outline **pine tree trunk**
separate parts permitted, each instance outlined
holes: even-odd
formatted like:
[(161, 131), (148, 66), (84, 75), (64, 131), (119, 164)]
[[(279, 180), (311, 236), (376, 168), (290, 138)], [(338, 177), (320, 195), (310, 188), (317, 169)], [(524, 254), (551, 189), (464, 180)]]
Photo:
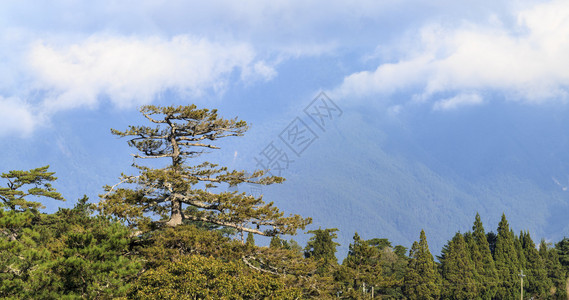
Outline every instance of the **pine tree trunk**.
[(178, 200), (172, 200), (171, 214), (171, 218), (170, 219), (166, 224), (173, 227), (177, 226), (182, 224), (183, 218), (183, 216), (181, 208), (181, 202)]

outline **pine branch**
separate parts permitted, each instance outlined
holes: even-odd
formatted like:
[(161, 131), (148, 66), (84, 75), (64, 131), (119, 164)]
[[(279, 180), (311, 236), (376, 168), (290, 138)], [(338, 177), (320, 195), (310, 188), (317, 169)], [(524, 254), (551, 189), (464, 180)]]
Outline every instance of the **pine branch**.
[(270, 236), (273, 234), (267, 234), (267, 232), (259, 231), (261, 230), (254, 229), (239, 225), (240, 224), (234, 223), (221, 221), (221, 220), (204, 217), (190, 216), (184, 215), (184, 218), (189, 220), (194, 221), (206, 222), (222, 226), (234, 228), (240, 231), (249, 232), (260, 235), (265, 236)]

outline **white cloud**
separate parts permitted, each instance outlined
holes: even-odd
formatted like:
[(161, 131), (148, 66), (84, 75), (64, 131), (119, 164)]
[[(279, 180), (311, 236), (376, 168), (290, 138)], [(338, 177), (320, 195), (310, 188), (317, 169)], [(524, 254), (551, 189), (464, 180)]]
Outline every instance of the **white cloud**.
[[(486, 25), (480, 25), (465, 23), (457, 28), (446, 28), (441, 25), (434, 24), (425, 25), (414, 38), (420, 43), (403, 51), (395, 62), (381, 64), (373, 71), (365, 71), (352, 74), (346, 77), (343, 82), (334, 92), (338, 97), (349, 98), (363, 97), (380, 94), (389, 95), (406, 89), (415, 91), (412, 98), (427, 100), (436, 99), (439, 93), (454, 93), (459, 96), (443, 101), (436, 105), (440, 109), (453, 107), (459, 103), (479, 103), (478, 98), (462, 95), (464, 90), (477, 92), (486, 91), (500, 92), (510, 99), (536, 103), (551, 100), (567, 100), (569, 89), (569, 1), (554, 1), (534, 6), (514, 13), (517, 21), (511, 28), (494, 19)], [(413, 45), (408, 42), (403, 42), (406, 46)]]
[(179, 93), (195, 96), (200, 96), (207, 92), (222, 93), (229, 77), (236, 70), (241, 72), (243, 80), (269, 80), (276, 74), (272, 67), (257, 59), (255, 52), (249, 45), (241, 43), (214, 43), (204, 39), (196, 39), (181, 34), (170, 39), (155, 37), (137, 38), (139, 37), (94, 36), (78, 43), (61, 46), (55, 46), (47, 42), (38, 42), (33, 45), (28, 56), (30, 72), (33, 77), (33, 89), (46, 91), (47, 96), (42, 104), (47, 112), (52, 112), (84, 106), (96, 106), (102, 96), (106, 96), (116, 105), (120, 107), (142, 104), (151, 102), (156, 95), (167, 90), (174, 90)]
[(465, 94), (460, 94), (454, 97), (441, 100), (434, 103), (433, 108), (435, 110), (452, 110), (457, 108), (461, 106), (465, 106), (478, 105), (483, 103), (483, 99), (480, 95), (473, 93), (463, 93)]
[[(95, 107), (105, 98), (120, 108), (147, 103), (166, 91), (194, 97), (222, 93), (237, 80), (246, 84), (275, 78), (277, 65), (284, 61), (303, 57), (333, 54), (338, 57), (352, 59), (371, 47), (375, 47), (379, 41), (388, 48), (394, 38), (431, 18), (452, 17), (454, 23), (461, 18), (477, 20), (489, 11), (496, 11), (500, 17), (506, 5), (498, 1), (480, 1), (465, 10), (462, 3), (446, 0), (432, 2), (359, 0), (348, 3), (344, 1), (264, 1), (248, 0), (240, 2), (226, 0), (204, 3), (173, 0), (167, 2), (150, 0), (83, 2), (58, 0), (42, 3), (28, 0), (4, 4), (0, 12), (0, 95), (7, 99), (26, 99), (26, 104), (20, 100), (10, 100), (12, 104), (19, 103), (19, 112), (42, 112), (45, 122), (56, 112), (81, 107)], [(458, 31), (440, 30), (435, 27), (427, 27), (423, 30), (421, 48), (411, 47), (405, 52), (396, 52), (398, 60), (391, 64), (382, 64), (374, 71), (360, 72), (347, 77), (341, 90), (352, 95), (364, 96), (371, 93), (391, 93), (422, 85), (425, 93), (459, 85), (442, 75), (450, 74), (452, 58), (460, 58)], [(563, 28), (563, 19), (547, 15), (552, 10), (545, 8), (543, 12), (519, 14), (519, 27), (538, 28), (540, 17), (544, 15)], [(432, 75), (434, 75), (427, 89), (425, 79)], [(549, 81), (544, 81), (541, 86), (549, 88)], [(441, 51), (447, 53), (448, 57), (440, 56)], [(538, 95), (543, 88), (533, 91)], [(472, 26), (472, 32), (481, 32)]]
[(8, 135), (25, 136), (30, 135), (33, 131), (41, 122), (40, 119), (43, 117), (34, 114), (30, 106), (20, 99), (12, 97), (10, 98), (4, 98), (0, 95), (0, 136)]

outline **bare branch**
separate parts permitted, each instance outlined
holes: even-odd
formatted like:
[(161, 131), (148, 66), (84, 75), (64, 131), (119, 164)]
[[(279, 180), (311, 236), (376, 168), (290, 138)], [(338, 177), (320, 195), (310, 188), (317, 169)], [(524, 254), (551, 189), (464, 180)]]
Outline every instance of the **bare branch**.
[(185, 175), (180, 176), (185, 179), (195, 179), (200, 181), (217, 182), (217, 183), (221, 182), (221, 180), (216, 178), (206, 177), (193, 176)]
[[(243, 258), (242, 256), (242, 261), (249, 267), (255, 270), (262, 272), (264, 272), (279, 276), (284, 276), (287, 274), (283, 273), (278, 273), (278, 272), (260, 268), (253, 265), (247, 260), (250, 258), (252, 258), (258, 261), (255, 257), (250, 257), (244, 256)], [(266, 265), (268, 267), (272, 269), (276, 269), (267, 265), (260, 262), (262, 265)]]
[(256, 229), (252, 229), (235, 223), (226, 222), (219, 220), (202, 217), (190, 216), (184, 215), (184, 218), (189, 220), (196, 221), (206, 222), (218, 225), (223, 226), (234, 228), (240, 231), (248, 232), (264, 236), (269, 236), (264, 232)]
[[(187, 132), (189, 133), (185, 133), (181, 136), (176, 137), (177, 140), (184, 141), (198, 141), (210, 138), (210, 136), (208, 135), (204, 135), (200, 137), (194, 137), (192, 136), (197, 135), (193, 132), (191, 133)], [(192, 137), (188, 137), (185, 135), (191, 135)]]
[(142, 112), (143, 115), (150, 121), (154, 123), (160, 124), (160, 123), (164, 124), (162, 123), (168, 123), (164, 120), (156, 120), (151, 117), (146, 113)]
[(203, 147), (215, 149), (221, 149), (218, 147), (213, 145), (200, 143), (193, 143), (183, 142), (179, 142), (178, 145), (183, 146), (188, 146)]
[(196, 197), (186, 196), (185, 196), (178, 194), (174, 195), (172, 195), (172, 198), (180, 201), (186, 204), (188, 204), (199, 208), (208, 209), (216, 209), (220, 206), (217, 204), (209, 204), (205, 202), (202, 201), (191, 199)]
[(153, 158), (160, 158), (169, 157), (173, 157), (173, 154), (166, 154), (156, 155), (142, 156), (138, 154), (131, 154), (133, 157), (138, 158), (144, 159)]
[(159, 136), (153, 135), (145, 135), (139, 132), (138, 137), (130, 139), (129, 141), (146, 140), (150, 139), (152, 140), (156, 139), (160, 140), (164, 139), (168, 137), (168, 135), (163, 135)]
[(139, 175), (137, 176), (126, 176), (118, 183), (110, 187), (109, 191), (102, 196), (102, 198), (106, 198), (113, 192), (115, 188), (124, 183), (133, 179), (138, 178), (141, 176)]

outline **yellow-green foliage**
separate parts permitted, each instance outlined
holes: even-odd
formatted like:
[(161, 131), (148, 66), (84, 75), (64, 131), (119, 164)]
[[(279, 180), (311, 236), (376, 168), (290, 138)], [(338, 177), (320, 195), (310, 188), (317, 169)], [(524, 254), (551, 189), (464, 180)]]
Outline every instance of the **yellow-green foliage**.
[(197, 255), (187, 255), (175, 260), (167, 264), (145, 272), (140, 277), (133, 286), (129, 294), (129, 298), (140, 299), (298, 299), (302, 294), (298, 289), (286, 287), (283, 280), (279, 277), (254, 271), (242, 263), (234, 261), (224, 262), (216, 258)]
[(298, 229), (303, 229), (311, 222), (311, 218), (303, 218), (297, 215), (286, 216), (272, 203), (265, 203), (262, 198), (235, 192), (214, 192), (216, 187), (228, 187), (247, 182), (265, 185), (284, 182), (284, 178), (273, 176), (265, 176), (266, 170), (257, 170), (250, 174), (243, 170), (232, 170), (207, 161), (192, 166), (191, 159), (201, 155), (205, 150), (218, 149), (217, 141), (222, 138), (243, 135), (248, 129), (246, 122), (236, 119), (225, 119), (217, 115), (217, 110), (197, 109), (195, 105), (172, 107), (143, 106), (140, 111), (153, 126), (129, 126), (126, 131), (110, 130), (115, 135), (129, 138), (128, 144), (139, 151), (132, 155), (138, 159), (167, 159), (160, 169), (134, 164), (140, 173), (136, 176), (123, 175), (121, 181), (127, 187), (105, 186), (107, 193), (103, 195), (99, 207), (102, 213), (120, 218), (141, 231), (147, 231), (152, 227), (151, 222), (165, 223), (171, 226), (179, 226), (188, 221), (206, 222), (217, 226), (230, 227), (242, 232), (250, 232), (261, 235), (288, 234), (295, 234)]

